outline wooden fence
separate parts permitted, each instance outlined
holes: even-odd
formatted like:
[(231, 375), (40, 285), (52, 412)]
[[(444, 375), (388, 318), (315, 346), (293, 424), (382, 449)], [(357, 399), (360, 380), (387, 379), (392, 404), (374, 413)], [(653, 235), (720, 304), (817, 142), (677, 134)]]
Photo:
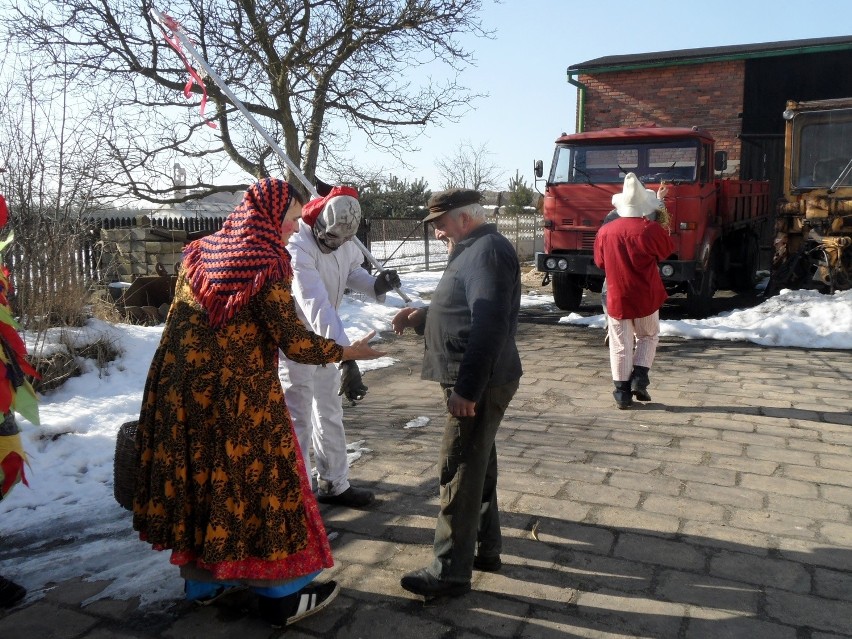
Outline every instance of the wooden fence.
[[(191, 234), (212, 232), (221, 228), (225, 217), (205, 218), (158, 218), (117, 216), (83, 221), (69, 228), (67, 237), (53, 243), (38, 255), (27, 255), (15, 242), (7, 250), (3, 258), (12, 272), (20, 296), (39, 296), (48, 291), (57, 291), (73, 284), (76, 290), (102, 286), (119, 279), (114, 272), (108, 272), (103, 257), (103, 243), (100, 238), (100, 229), (138, 228), (140, 224), (170, 230), (183, 230)], [(447, 248), (433, 237), (419, 220), (392, 218), (373, 218), (362, 222), (359, 238), (383, 266), (400, 270), (425, 270), (442, 268), (447, 262)], [(535, 251), (542, 250), (542, 230), (535, 215), (506, 216), (490, 216), (489, 221), (497, 223), (499, 229), (515, 246), (521, 261), (533, 260)]]

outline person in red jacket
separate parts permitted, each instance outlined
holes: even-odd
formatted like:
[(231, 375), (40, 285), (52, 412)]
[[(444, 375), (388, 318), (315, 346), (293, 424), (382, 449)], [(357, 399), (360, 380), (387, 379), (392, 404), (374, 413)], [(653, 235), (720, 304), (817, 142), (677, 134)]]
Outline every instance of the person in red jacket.
[(654, 359), (659, 338), (659, 309), (668, 297), (657, 266), (658, 262), (670, 256), (675, 247), (667, 231), (659, 223), (648, 219), (652, 214), (664, 208), (664, 204), (653, 191), (646, 189), (633, 172), (625, 176), (623, 192), (613, 195), (612, 202), (619, 218), (601, 227), (596, 236), (594, 247), (594, 260), (597, 266), (605, 271), (607, 286), (607, 299), (606, 306), (611, 368), (615, 388), (613, 395), (619, 410), (631, 407), (633, 395), (640, 401), (651, 401), (647, 389), (650, 383), (649, 372)]

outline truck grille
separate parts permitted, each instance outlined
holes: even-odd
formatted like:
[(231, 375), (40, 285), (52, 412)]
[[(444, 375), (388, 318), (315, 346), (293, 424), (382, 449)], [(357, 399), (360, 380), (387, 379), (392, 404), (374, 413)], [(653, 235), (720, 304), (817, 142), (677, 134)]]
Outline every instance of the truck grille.
[(594, 246), (595, 239), (596, 233), (592, 232), (585, 232), (581, 233), (580, 244), (581, 248), (588, 250), (593, 250)]

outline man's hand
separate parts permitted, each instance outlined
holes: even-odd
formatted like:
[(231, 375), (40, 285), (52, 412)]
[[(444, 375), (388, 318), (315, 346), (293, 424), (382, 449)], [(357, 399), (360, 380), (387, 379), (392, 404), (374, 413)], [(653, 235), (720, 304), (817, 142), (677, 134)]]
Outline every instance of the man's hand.
[(447, 405), (448, 410), (451, 415), (458, 418), (463, 417), (475, 417), (475, 407), (476, 403), (460, 396), (453, 390), (448, 400)]
[(401, 288), (401, 281), (396, 270), (387, 270), (379, 272), (374, 284), (374, 290), (377, 297), (385, 294), (389, 291), (395, 288), (397, 289)]
[(392, 320), (392, 326), (395, 333), (399, 335), (403, 334), (405, 328), (418, 328), (425, 320), (425, 313), (422, 309), (418, 309), (409, 307), (401, 308), (397, 313)]
[(358, 401), (362, 400), (368, 391), (368, 387), (363, 384), (361, 374), (359, 368), (354, 360), (345, 360), (340, 364), (341, 376), (341, 383), (338, 395), (342, 395), (353, 404)]

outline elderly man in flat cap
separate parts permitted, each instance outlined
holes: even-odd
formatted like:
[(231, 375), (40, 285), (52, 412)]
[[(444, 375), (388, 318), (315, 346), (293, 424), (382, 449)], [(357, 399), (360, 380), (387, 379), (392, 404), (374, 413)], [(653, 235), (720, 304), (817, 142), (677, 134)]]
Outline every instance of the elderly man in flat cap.
[(400, 582), (404, 589), (425, 597), (458, 596), (470, 591), (472, 569), (494, 572), (501, 568), (501, 535), (496, 491), (497, 471), (495, 436), (506, 409), (518, 388), (522, 370), (515, 340), (520, 297), (520, 269), (516, 253), (510, 242), (497, 231), (496, 225), (487, 223), (479, 191), (454, 189), (434, 194), (428, 203), (429, 212), (423, 222), (432, 224), (437, 239), (447, 242), (450, 249), (449, 262), (427, 309), (402, 308), (391, 322), (399, 335), (408, 327), (425, 336), (425, 353), (421, 378), (439, 382), (446, 400), (448, 414), (440, 454), (440, 507), (433, 546), (434, 558), (429, 566), (405, 575)]

